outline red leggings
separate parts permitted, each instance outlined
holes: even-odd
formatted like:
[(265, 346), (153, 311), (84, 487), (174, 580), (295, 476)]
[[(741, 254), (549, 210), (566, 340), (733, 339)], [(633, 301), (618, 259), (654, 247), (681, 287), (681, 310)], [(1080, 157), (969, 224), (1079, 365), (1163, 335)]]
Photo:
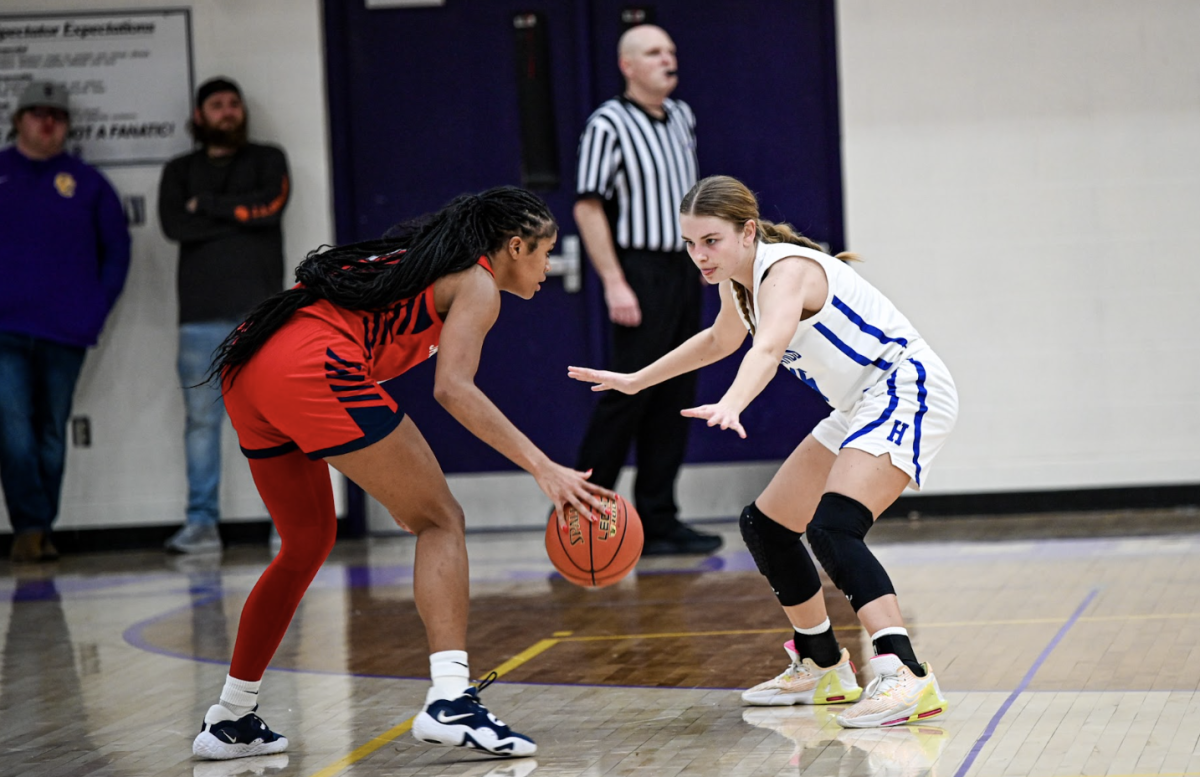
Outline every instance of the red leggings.
[(299, 450), (281, 456), (249, 460), (252, 477), (282, 540), (281, 550), (259, 579), (248, 598), (241, 616), (230, 671), (234, 678), (251, 682), (260, 680), (279, 645), (306, 590), (330, 552), (336, 539), (337, 523), (333, 492), (327, 464), (322, 460), (311, 461)]

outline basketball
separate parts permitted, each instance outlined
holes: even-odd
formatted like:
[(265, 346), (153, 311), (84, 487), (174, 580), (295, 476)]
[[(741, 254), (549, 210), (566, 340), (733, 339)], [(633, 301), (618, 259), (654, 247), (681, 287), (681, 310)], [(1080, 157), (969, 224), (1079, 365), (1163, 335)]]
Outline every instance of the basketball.
[(592, 511), (596, 521), (588, 521), (571, 505), (565, 506), (566, 529), (560, 529), (557, 512), (552, 510), (546, 530), (546, 548), (550, 559), (559, 573), (572, 583), (589, 588), (599, 588), (618, 582), (632, 570), (640, 557), (643, 547), (643, 530), (637, 511), (619, 494), (615, 499), (602, 499), (603, 511)]

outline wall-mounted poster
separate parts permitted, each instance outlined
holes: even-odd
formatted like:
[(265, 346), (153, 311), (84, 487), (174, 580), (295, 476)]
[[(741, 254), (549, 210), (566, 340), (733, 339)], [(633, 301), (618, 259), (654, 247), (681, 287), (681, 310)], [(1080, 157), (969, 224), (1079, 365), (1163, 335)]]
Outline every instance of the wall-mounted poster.
[(192, 88), (190, 10), (184, 9), (92, 13), (0, 15), (0, 127), (7, 142), (12, 140), (11, 115), (22, 92), (32, 80), (50, 80), (65, 83), (70, 93), (71, 127), (67, 149), (95, 165), (157, 165), (194, 147), (186, 125), (190, 117)]

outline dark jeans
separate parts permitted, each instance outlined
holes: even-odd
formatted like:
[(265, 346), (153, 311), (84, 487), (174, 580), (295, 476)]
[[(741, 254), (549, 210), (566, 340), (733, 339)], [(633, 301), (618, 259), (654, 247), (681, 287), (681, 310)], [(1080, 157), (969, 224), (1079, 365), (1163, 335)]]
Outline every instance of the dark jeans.
[[(685, 454), (689, 425), (693, 421), (680, 415), (680, 410), (693, 404), (697, 374), (693, 372), (675, 378), (634, 395), (625, 395), (615, 391), (603, 392), (593, 412), (575, 464), (579, 470), (594, 469), (591, 482), (612, 488), (631, 446), (635, 442), (637, 471), (634, 486), (634, 501), (648, 538), (662, 537), (679, 523), (674, 485)], [(612, 354), (609, 369), (625, 373), (643, 368), (699, 331), (702, 291), (700, 276), (686, 253), (624, 251), (620, 258), (627, 280), (638, 297), (643, 322), (637, 327), (613, 326)]]
[(14, 534), (50, 530), (58, 512), (66, 449), (66, 427), (71, 411), (73, 395), (86, 353), (85, 348), (64, 345), (25, 335), (0, 332), (0, 479)]

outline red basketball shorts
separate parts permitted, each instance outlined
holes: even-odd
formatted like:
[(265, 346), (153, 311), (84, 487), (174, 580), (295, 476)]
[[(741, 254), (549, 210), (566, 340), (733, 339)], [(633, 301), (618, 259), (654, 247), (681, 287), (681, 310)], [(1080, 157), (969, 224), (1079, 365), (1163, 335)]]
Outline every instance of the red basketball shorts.
[(358, 450), (382, 439), (399, 425), (405, 415), (373, 376), (362, 344), (328, 324), (303, 315), (295, 315), (232, 377), (223, 381), (224, 401), (244, 454), (250, 458), (270, 458), (299, 449), (313, 460)]

